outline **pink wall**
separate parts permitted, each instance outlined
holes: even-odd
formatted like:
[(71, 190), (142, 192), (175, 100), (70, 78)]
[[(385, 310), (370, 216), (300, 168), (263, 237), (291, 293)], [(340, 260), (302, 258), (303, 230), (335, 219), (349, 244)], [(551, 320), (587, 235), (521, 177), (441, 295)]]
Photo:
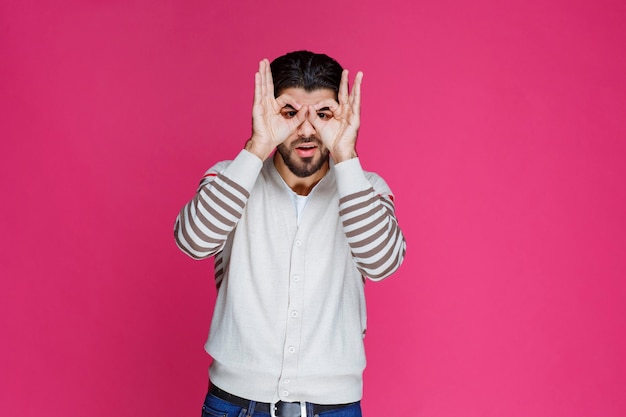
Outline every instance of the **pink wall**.
[(329, 53), (349, 69), (365, 71), (363, 122), (359, 147), (364, 166), (383, 175), (395, 191), (399, 217), (408, 241), (408, 258), (400, 272), (385, 282), (367, 285), (370, 319), (364, 408), (366, 416), (414, 415), (428, 417), (626, 416), (626, 186), (626, 58), (626, 7), (622, 0), (430, 1), (345, 2), (213, 1), (5, 1), (0, 2), (0, 165), (2, 230), (0, 258), (0, 416), (199, 416), (209, 358), (203, 351), (214, 295), (210, 262), (193, 262), (175, 248), (171, 230), (177, 210), (191, 197), (200, 175), (217, 160), (234, 157), (249, 133), (253, 75), (259, 59), (302, 48)]

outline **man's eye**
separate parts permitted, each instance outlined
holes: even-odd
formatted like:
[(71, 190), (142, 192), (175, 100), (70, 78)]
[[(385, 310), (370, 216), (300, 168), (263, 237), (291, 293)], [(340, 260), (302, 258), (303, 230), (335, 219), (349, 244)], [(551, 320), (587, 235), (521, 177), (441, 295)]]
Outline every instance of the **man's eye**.
[(290, 119), (296, 116), (297, 112), (298, 111), (284, 111), (283, 113), (283, 117), (287, 119)]
[(327, 113), (319, 112), (318, 115), (319, 118), (325, 120), (332, 118), (330, 117), (332, 116)]

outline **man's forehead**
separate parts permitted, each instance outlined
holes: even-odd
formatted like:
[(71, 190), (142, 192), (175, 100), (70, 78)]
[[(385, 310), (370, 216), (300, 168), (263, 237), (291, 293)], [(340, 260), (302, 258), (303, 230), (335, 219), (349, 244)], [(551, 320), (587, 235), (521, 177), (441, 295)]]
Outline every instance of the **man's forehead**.
[(282, 90), (279, 95), (288, 95), (301, 104), (313, 104), (323, 100), (332, 99), (336, 100), (337, 96), (334, 90), (326, 88), (322, 88), (308, 91), (303, 88), (299, 87), (290, 87)]

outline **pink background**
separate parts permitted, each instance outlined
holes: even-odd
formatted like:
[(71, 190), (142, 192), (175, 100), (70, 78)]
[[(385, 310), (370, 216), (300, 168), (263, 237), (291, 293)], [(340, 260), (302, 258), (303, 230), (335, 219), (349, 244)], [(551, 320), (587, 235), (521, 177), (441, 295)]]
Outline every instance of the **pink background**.
[(254, 71), (260, 59), (303, 48), (328, 53), (349, 69), (365, 71), (362, 128), (358, 146), (365, 168), (383, 174), (396, 194), (397, 212), (408, 241), (408, 258), (400, 271), (385, 282), (367, 285), (370, 318), (364, 409), (366, 416), (568, 416), (626, 416), (626, 80), (626, 6), (622, 0), (344, 1), (289, 2), (269, 1), (0, 1), (0, 160), (2, 235), (0, 257), (0, 416), (199, 416), (209, 359), (203, 350), (215, 293), (211, 275), (212, 262), (193, 262), (175, 248), (171, 227), (178, 210), (191, 196), (203, 171), (218, 160), (234, 157), (249, 134)]

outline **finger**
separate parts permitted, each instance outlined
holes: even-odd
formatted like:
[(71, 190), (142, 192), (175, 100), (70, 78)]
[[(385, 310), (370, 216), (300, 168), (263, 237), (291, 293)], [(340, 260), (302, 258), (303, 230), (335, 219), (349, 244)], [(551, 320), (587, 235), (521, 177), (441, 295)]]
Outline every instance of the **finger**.
[(360, 111), (361, 93), (361, 85), (363, 77), (363, 73), (360, 71), (356, 74), (355, 78), (350, 96), (350, 103), (352, 107), (354, 112), (358, 113)]
[(266, 87), (267, 89), (266, 94), (270, 95), (274, 98), (274, 89), (273, 78), (272, 76), (270, 63), (268, 59), (265, 59), (265, 69), (266, 83)]
[(275, 101), (279, 108), (280, 109), (284, 108), (285, 106), (289, 105), (294, 108), (294, 109), (299, 110), (301, 109), (302, 105), (295, 100), (291, 95), (287, 94), (282, 94), (282, 95), (276, 98)]
[(255, 79), (254, 100), (254, 104), (256, 105), (261, 103), (262, 99), (262, 86), (261, 75), (259, 72), (255, 73)]
[(259, 62), (259, 69), (257, 74), (259, 75), (260, 94), (260, 98), (263, 99), (266, 93), (265, 68), (265, 59), (264, 59)]
[(298, 127), (307, 117), (307, 116), (310, 112), (309, 107), (311, 106), (301, 106), (298, 110), (298, 111), (292, 120), (295, 120)]
[(313, 105), (308, 105), (307, 107), (306, 105), (307, 111), (307, 117), (310, 123), (318, 120), (319, 118), (317, 111)]
[(338, 94), (338, 98), (339, 104), (347, 104), (349, 99), (348, 92), (348, 69), (343, 69), (342, 73), (339, 90)]
[(321, 120), (318, 115), (317, 110), (313, 105), (306, 106), (307, 108), (307, 114), (306, 116), (309, 122), (318, 132), (321, 130), (321, 125), (320, 127)]
[(335, 112), (339, 106), (339, 104), (336, 100), (332, 99), (326, 99), (320, 101), (313, 105), (314, 110), (316, 111), (326, 107), (327, 108), (328, 108), (333, 112)]

